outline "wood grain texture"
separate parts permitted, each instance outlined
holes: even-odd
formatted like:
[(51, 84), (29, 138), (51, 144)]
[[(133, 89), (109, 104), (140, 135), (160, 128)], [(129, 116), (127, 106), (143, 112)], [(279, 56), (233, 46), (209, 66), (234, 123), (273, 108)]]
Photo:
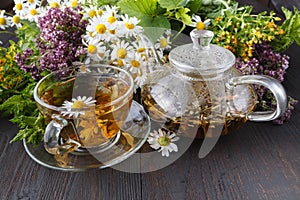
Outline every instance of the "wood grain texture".
[[(165, 168), (152, 172), (140, 174), (127, 173), (118, 171), (111, 168), (77, 173), (64, 172), (48, 169), (34, 162), (26, 153), (21, 143), (8, 143), (17, 132), (17, 127), (9, 122), (7, 118), (0, 118), (0, 200), (29, 199), (47, 200), (58, 199), (75, 200), (79, 199), (98, 200), (111, 200), (115, 199), (134, 200), (173, 199), (177, 200), (186, 199), (196, 200), (207, 199), (215, 200), (234, 199), (244, 199), (255, 200), (260, 199), (293, 200), (299, 199), (300, 195), (300, 107), (298, 103), (291, 120), (281, 126), (270, 123), (248, 123), (240, 129), (226, 136), (220, 138), (218, 142), (209, 155), (202, 159), (198, 159), (198, 153), (202, 140), (195, 140), (187, 151), (177, 160)], [(300, 48), (294, 45), (286, 52), (291, 58), (291, 63), (284, 84), (288, 94), (300, 100), (300, 81), (299, 77), (300, 71)], [(250, 2), (261, 10), (265, 10), (268, 2), (255, 0)], [(249, 1), (239, 1), (243, 4)]]

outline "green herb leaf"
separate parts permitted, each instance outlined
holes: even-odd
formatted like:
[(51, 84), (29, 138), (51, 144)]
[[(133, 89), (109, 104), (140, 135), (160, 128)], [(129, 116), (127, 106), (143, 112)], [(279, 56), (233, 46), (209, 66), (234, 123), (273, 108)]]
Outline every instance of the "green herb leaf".
[(202, 1), (198, 0), (192, 0), (188, 2), (187, 6), (191, 11), (193, 13), (197, 13), (199, 10), (202, 4)]
[(46, 125), (46, 124), (43, 117), (41, 113), (40, 113), (36, 116), (38, 117), (28, 116), (22, 116), (13, 118), (11, 121), (18, 124), (22, 129), (20, 129), (16, 136), (9, 142), (13, 143), (12, 142), (20, 141), (26, 138), (28, 143), (32, 143), (36, 145), (40, 143), (43, 139), (44, 132)]
[(166, 8), (168, 10), (176, 9), (186, 5), (187, 1), (185, 0), (158, 0), (159, 5), (163, 8)]
[(138, 18), (141, 18), (145, 16), (155, 16), (157, 13), (157, 0), (121, 0), (118, 4), (118, 5), (122, 11), (132, 17), (134, 16)]
[(277, 52), (282, 52), (286, 50), (294, 41), (299, 45), (300, 45), (300, 18), (299, 11), (295, 6), (294, 9), (294, 13), (291, 11), (283, 7), (282, 10), (285, 15), (286, 20), (282, 23), (281, 28), (283, 29), (284, 33), (285, 34), (281, 35), (275, 39), (272, 43), (272, 45)]
[(141, 18), (141, 20), (140, 25), (144, 27), (159, 27), (163, 28), (170, 29), (171, 27), (169, 20), (166, 17), (162, 16), (155, 16), (153, 17), (149, 16), (145, 16)]
[(22, 90), (20, 94), (17, 94), (10, 97), (3, 102), (0, 106), (0, 110), (2, 110), (5, 112), (2, 114), (6, 114), (8, 115), (12, 114), (16, 116), (19, 116), (23, 114), (27, 115), (28, 114), (32, 114), (33, 110), (35, 110), (37, 106), (36, 105), (35, 101), (33, 99), (33, 91), (35, 84), (36, 83), (29, 83), (27, 87)]
[(190, 10), (191, 9), (185, 8), (180, 8), (175, 14), (176, 19), (177, 19), (181, 20), (184, 24), (188, 25), (192, 24), (192, 20), (191, 16), (187, 14)]
[(163, 34), (166, 30), (171, 28), (171, 25), (169, 21), (166, 17), (162, 16), (150, 17), (151, 16), (146, 16), (141, 19), (141, 27), (142, 25), (144, 29), (144, 33), (150, 41), (154, 44)]

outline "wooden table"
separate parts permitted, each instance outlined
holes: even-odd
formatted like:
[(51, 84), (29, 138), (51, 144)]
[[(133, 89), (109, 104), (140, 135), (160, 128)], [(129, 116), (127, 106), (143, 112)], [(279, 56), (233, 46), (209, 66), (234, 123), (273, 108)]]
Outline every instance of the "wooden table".
[[(213, 150), (203, 159), (197, 158), (201, 140), (195, 140), (187, 151), (177, 160), (169, 166), (157, 171), (146, 173), (127, 173), (109, 168), (78, 173), (72, 172), (65, 172), (49, 169), (34, 162), (26, 153), (22, 143), (8, 143), (18, 130), (16, 126), (10, 123), (7, 118), (0, 118), (0, 199), (56, 199), (126, 199), (213, 199), (284, 199), (300, 199), (300, 114), (298, 104), (293, 114), (292, 119), (283, 125), (275, 125), (271, 123), (248, 123), (240, 129), (226, 136), (220, 138)], [(291, 63), (284, 84), (288, 94), (300, 100), (300, 81), (299, 77), (300, 69), (300, 48), (294, 45), (286, 52), (291, 58)], [(260, 5), (260, 1), (253, 1), (254, 5)]]

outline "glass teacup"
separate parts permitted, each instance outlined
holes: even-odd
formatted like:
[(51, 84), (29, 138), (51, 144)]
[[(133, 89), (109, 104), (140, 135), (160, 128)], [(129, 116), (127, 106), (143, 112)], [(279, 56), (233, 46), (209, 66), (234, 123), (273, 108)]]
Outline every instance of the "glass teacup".
[(44, 145), (46, 150), (50, 153), (56, 155), (61, 155), (67, 152), (83, 152), (87, 149), (93, 151), (103, 151), (112, 146), (117, 141), (120, 134), (120, 130), (124, 123), (129, 112), (133, 97), (133, 90), (134, 84), (131, 76), (127, 71), (113, 66), (98, 64), (86, 65), (68, 68), (68, 70), (54, 72), (41, 79), (36, 86), (34, 92), (34, 97), (40, 111), (48, 124), (44, 136)]

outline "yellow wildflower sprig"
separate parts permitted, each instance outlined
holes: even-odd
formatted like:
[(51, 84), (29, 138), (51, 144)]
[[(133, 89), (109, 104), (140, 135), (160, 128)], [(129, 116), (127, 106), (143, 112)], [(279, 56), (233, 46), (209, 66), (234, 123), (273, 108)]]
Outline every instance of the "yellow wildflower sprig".
[(218, 44), (232, 51), (237, 57), (241, 57), (245, 60), (251, 59), (254, 50), (253, 45), (256, 44), (260, 44), (264, 41), (272, 42), (278, 35), (284, 34), (283, 30), (280, 26), (276, 25), (276, 22), (282, 20), (276, 16), (274, 12), (270, 12), (268, 16), (266, 12), (258, 13), (260, 14), (256, 15), (251, 14), (252, 10), (252, 6), (244, 6), (246, 7), (241, 7), (233, 12), (228, 11), (224, 13), (224, 15), (211, 20), (212, 25), (209, 28), (215, 33), (215, 37), (213, 42)]

